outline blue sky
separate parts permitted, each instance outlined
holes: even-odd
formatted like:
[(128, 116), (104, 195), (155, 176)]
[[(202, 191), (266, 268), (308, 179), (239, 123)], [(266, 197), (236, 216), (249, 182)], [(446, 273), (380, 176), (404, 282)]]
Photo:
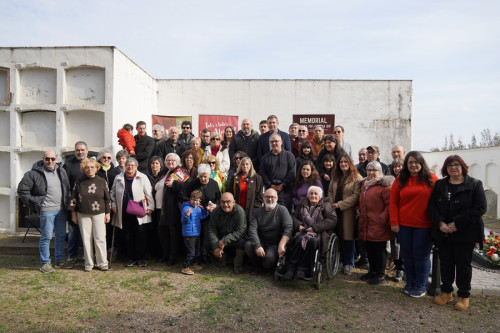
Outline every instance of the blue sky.
[(479, 140), (481, 129), (490, 128), (493, 132), (500, 131), (500, 0), (458, 1), (294, 1), (259, 1), (217, 0), (205, 1), (123, 1), (1, 0), (0, 26), (4, 32), (0, 40), (0, 46), (30, 46), (103, 45), (116, 46), (154, 77), (159, 78), (337, 79), (412, 79), (414, 88), (413, 149), (424, 150), (443, 145), (445, 135), (454, 134), (455, 140), (461, 136), (466, 144), (475, 133)]

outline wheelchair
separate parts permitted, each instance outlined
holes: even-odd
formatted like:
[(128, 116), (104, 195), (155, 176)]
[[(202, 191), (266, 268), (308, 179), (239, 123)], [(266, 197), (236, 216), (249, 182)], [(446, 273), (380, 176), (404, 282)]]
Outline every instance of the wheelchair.
[[(312, 266), (311, 278), (306, 278), (303, 280), (311, 280), (319, 291), (320, 286), (324, 279), (324, 269), (328, 278), (329, 279), (333, 279), (336, 275), (338, 271), (340, 255), (339, 243), (340, 241), (338, 236), (334, 233), (332, 233), (329, 238), (326, 252), (324, 258), (321, 258), (321, 245), (319, 241), (315, 251), (314, 258), (314, 262)], [(275, 281), (279, 281), (287, 269), (286, 253), (284, 257), (279, 258), (274, 275)]]

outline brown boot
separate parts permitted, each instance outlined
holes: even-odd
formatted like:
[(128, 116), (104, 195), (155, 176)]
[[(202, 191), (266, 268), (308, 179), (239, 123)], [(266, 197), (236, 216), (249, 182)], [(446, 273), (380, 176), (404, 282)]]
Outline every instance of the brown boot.
[(437, 296), (435, 297), (433, 302), (438, 305), (444, 305), (452, 301), (453, 301), (453, 297), (452, 293), (446, 293), (442, 292)]
[(454, 307), (457, 310), (461, 311), (465, 311), (468, 309), (469, 305), (469, 298), (466, 298), (458, 297), (458, 300)]

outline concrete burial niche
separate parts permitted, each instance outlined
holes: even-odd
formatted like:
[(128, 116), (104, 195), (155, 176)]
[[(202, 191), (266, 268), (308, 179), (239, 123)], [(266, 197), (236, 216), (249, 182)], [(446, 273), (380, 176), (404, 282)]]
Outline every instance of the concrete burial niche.
[(24, 175), (24, 173), (30, 171), (34, 163), (40, 160), (42, 160), (43, 156), (43, 152), (41, 149), (40, 151), (34, 150), (36, 151), (31, 151), (20, 153), (19, 153), (17, 157), (18, 161), (18, 170), (16, 179), (15, 181), (17, 185), (21, 180)]
[(0, 146), (9, 146), (10, 142), (10, 132), (9, 128), (10, 124), (10, 112), (4, 111), (0, 111)]
[(10, 154), (6, 152), (0, 152), (0, 170), (2, 170), (2, 172), (0, 172), (0, 187), (4, 187), (9, 188), (10, 186)]
[(56, 104), (57, 79), (56, 81), (57, 74), (55, 69), (43, 68), (27, 68), (19, 71), (20, 82), (19, 93), (20, 99), (19, 104)]
[(68, 69), (67, 68), (65, 77), (66, 83), (65, 90), (64, 103), (72, 105), (103, 104), (105, 103), (105, 69), (96, 67), (79, 67)]
[(0, 105), (7, 105), (9, 102), (9, 95), (10, 91), (9, 86), (9, 69), (7, 68), (0, 67)]
[(63, 146), (68, 147), (74, 147), (75, 142), (80, 141), (85, 141), (89, 147), (100, 147), (104, 146), (104, 112), (82, 110), (75, 110), (71, 111), (68, 111), (64, 113), (66, 131), (63, 136)]
[(0, 195), (0, 228), (4, 229), (8, 229), (10, 225), (10, 221), (9, 212), (10, 212), (9, 205), (10, 197), (6, 195)]
[(19, 112), (20, 136), (20, 145), (26, 147), (31, 147), (56, 146), (56, 112), (44, 110), (33, 110), (31, 111)]

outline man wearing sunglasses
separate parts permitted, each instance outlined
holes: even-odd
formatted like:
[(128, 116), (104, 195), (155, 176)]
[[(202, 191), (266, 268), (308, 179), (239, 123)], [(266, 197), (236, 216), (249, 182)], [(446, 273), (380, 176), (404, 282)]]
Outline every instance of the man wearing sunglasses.
[(307, 126), (303, 125), (299, 125), (296, 138), (292, 140), (291, 145), (292, 149), (292, 153), (293, 153), (295, 158), (297, 158), (300, 154), (300, 147), (301, 143), (305, 141), (309, 141), (308, 138), (308, 134), (309, 134)]
[(43, 159), (37, 162), (33, 165), (31, 170), (26, 173), (18, 185), (18, 194), (26, 205), (33, 206), (40, 217), (40, 227), (41, 235), (39, 243), (39, 249), (41, 265), (40, 270), (43, 273), (52, 273), (54, 269), (51, 263), (49, 246), (52, 238), (52, 233), (55, 232), (55, 261), (56, 267), (61, 264), (64, 264), (65, 255), (64, 250), (64, 240), (66, 232), (66, 209), (69, 208), (70, 194), (70, 187), (68, 178), (66, 172), (57, 161), (56, 153), (52, 150), (44, 151)]
[(182, 122), (181, 126), (182, 132), (180, 135), (178, 140), (182, 143), (186, 150), (192, 149), (191, 148), (191, 140), (194, 136), (192, 133), (192, 123), (186, 120)]

